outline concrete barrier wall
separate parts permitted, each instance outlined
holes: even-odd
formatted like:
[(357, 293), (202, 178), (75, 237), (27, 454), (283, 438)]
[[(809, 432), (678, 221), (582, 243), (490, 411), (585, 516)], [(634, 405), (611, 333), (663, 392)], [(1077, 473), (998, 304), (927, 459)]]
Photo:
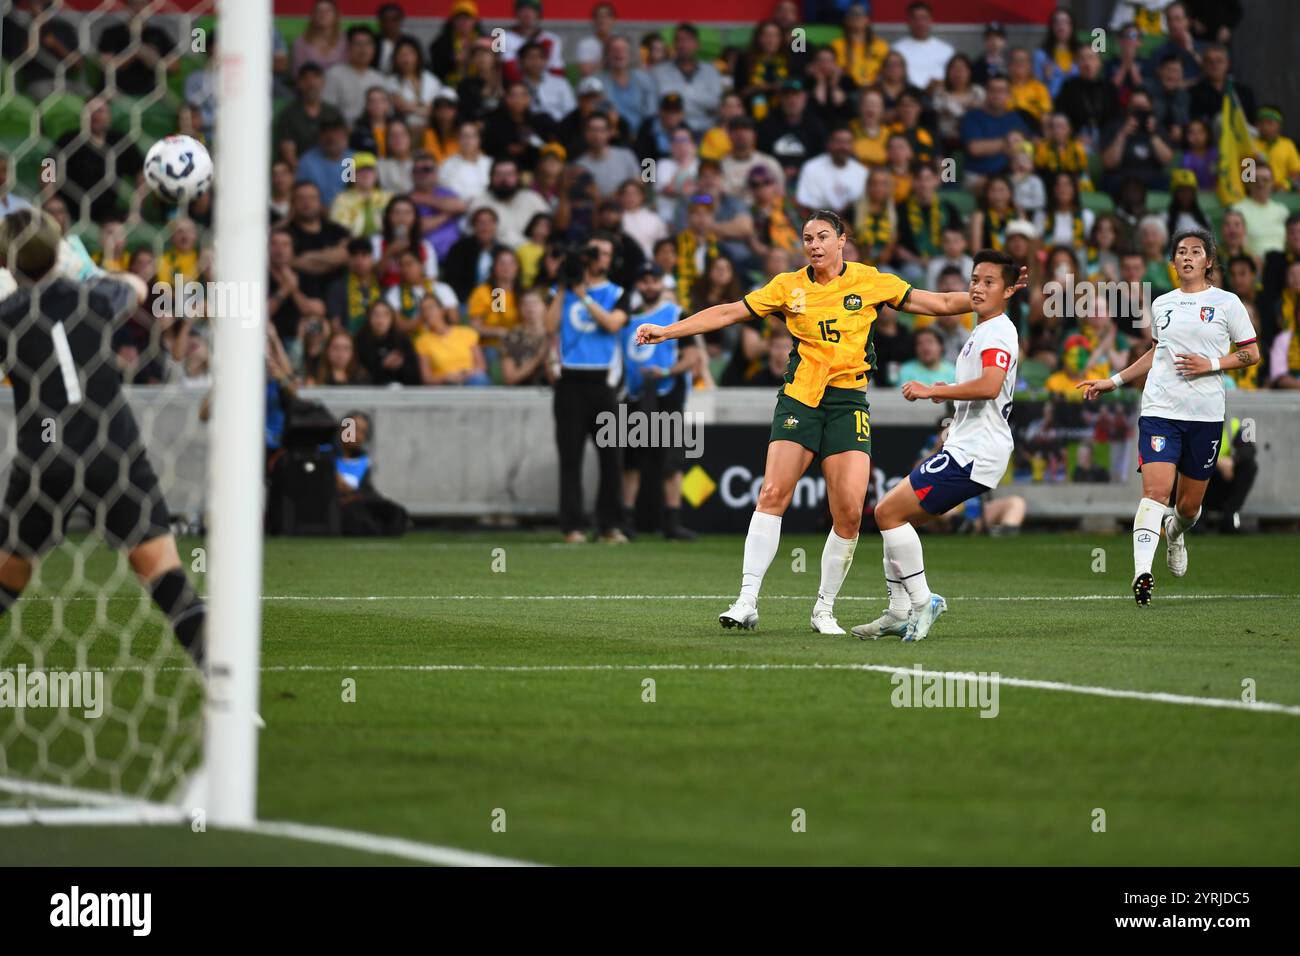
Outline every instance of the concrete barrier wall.
[[(375, 422), (373, 454), (377, 487), (418, 515), (455, 517), (504, 512), (520, 516), (550, 516), (557, 511), (558, 477), (550, 390), (541, 388), (404, 389), (338, 388), (305, 390), (303, 396), (321, 401), (340, 417), (351, 411), (365, 411)], [(142, 386), (128, 391), (173, 513), (194, 515), (202, 510), (207, 463), (207, 427), (197, 419), (202, 392)], [(1229, 392), (1229, 414), (1254, 421), (1261, 473), (1245, 513), (1266, 518), (1300, 517), (1300, 396), (1281, 392)], [(1000, 492), (1021, 494), (1029, 500), (1031, 517), (1129, 517), (1141, 486), (1136, 475), (1127, 485), (1004, 485)], [(768, 389), (721, 389), (692, 396), (690, 409), (702, 414), (708, 443), (707, 423), (763, 424), (770, 422), (775, 392)], [(931, 425), (939, 418), (940, 408), (928, 402), (908, 403), (894, 392), (870, 395), (873, 421), (878, 424)], [(13, 408), (8, 396), (0, 396), (0, 448), (6, 449), (4, 473), (13, 451)], [(585, 489), (595, 498), (595, 454), (588, 453)], [(223, 480), (254, 483), (253, 476), (223, 476)]]

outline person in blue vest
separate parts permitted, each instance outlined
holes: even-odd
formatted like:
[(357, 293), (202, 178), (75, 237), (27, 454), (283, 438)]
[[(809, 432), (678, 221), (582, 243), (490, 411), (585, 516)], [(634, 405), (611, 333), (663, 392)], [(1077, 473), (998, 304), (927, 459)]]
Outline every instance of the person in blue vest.
[(599, 467), (596, 522), (600, 540), (610, 543), (625, 543), (627, 539), (620, 528), (622, 459), (619, 443), (598, 440), (602, 421), (618, 414), (613, 384), (621, 369), (621, 331), (628, 321), (627, 291), (609, 279), (617, 241), (606, 232), (594, 232), (583, 246), (568, 253), (561, 265), (546, 316), (547, 333), (558, 336), (562, 369), (555, 388), (553, 405), (560, 466), (560, 524), (566, 543), (586, 542), (588, 523), (583, 510), (582, 463), (588, 437), (596, 444)]
[[(651, 417), (650, 421), (671, 422), (666, 431), (668, 437), (685, 438), (684, 406), (691, 384), (691, 370), (697, 367), (702, 353), (693, 338), (682, 341), (671, 339), (651, 346), (636, 343), (635, 328), (645, 322), (663, 326), (674, 324), (681, 316), (681, 308), (665, 294), (663, 270), (653, 263), (646, 263), (638, 271), (635, 283), (637, 308), (622, 333), (625, 368), (624, 380), (628, 406), (648, 416), (665, 413), (672, 417)], [(696, 534), (681, 524), (681, 492), (685, 455), (685, 442), (675, 440), (665, 448), (631, 444), (625, 449), (623, 480), (624, 530), (628, 537), (635, 537), (635, 506), (643, 470), (662, 476), (665, 509), (662, 530), (666, 539), (692, 541)], [(661, 429), (654, 428), (648, 434), (657, 436)]]

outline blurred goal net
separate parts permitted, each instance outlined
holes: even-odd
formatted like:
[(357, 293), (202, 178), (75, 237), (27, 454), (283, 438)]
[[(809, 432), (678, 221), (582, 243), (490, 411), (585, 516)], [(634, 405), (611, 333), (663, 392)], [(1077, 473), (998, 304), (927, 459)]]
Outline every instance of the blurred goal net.
[[(260, 567), (262, 302), (254, 295), (235, 299), (253, 305), (246, 315), (213, 311), (204, 290), (237, 282), (261, 289), (266, 229), (266, 191), (241, 185), (222, 199), (223, 147), (266, 152), (270, 107), (269, 68), (271, 25), (269, 0), (58, 0), (52, 3), (5, 3), (0, 68), (0, 214), (44, 209), (63, 231), (55, 272), (69, 283), (32, 286), (18, 267), (0, 272), (0, 442), (4, 517), (0, 521), (0, 584), (14, 592), (15, 575), (30, 566), (30, 581), (0, 618), (0, 823), (158, 820), (224, 805), (218, 816), (248, 819), (254, 804), (256, 658)], [(151, 193), (141, 175), (144, 157), (155, 140), (180, 131), (205, 142), (217, 166), (213, 192), (174, 207)], [(182, 571), (208, 605), (206, 673), (194, 664), (151, 588), (151, 544), (173, 534)], [(215, 57), (217, 25), (252, 35), (229, 65)], [(209, 789), (213, 749), (224, 755), (234, 799)], [(103, 291), (131, 284), (112, 279), (134, 273), (149, 291), (143, 302)], [(56, 297), (75, 289), (71, 315), (57, 323)], [(265, 164), (247, 160), (245, 173), (264, 177)]]

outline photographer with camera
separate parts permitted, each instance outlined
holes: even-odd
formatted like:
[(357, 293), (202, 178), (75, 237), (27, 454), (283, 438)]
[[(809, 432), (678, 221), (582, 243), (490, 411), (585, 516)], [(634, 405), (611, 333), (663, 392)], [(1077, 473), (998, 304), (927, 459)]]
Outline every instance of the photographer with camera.
[(1168, 180), (1167, 168), (1174, 158), (1173, 150), (1166, 140), (1153, 112), (1150, 94), (1140, 89), (1130, 96), (1125, 115), (1113, 125), (1104, 138), (1106, 144), (1101, 154), (1104, 170), (1103, 187), (1118, 201), (1120, 188), (1126, 180), (1138, 180), (1149, 190), (1166, 188)]
[[(617, 415), (616, 399), (611, 380), (619, 367), (620, 331), (629, 319), (626, 290), (607, 278), (614, 264), (615, 239), (609, 234), (595, 231), (585, 245), (568, 251), (560, 264), (557, 284), (546, 314), (546, 332), (558, 335), (562, 370), (555, 389), (554, 409), (560, 466), (560, 523), (567, 542), (586, 541), (581, 472), (587, 438), (597, 439), (599, 414), (606, 412)], [(600, 470), (596, 514), (599, 536), (606, 542), (619, 543), (627, 541), (620, 529), (622, 464), (619, 446), (596, 447)]]

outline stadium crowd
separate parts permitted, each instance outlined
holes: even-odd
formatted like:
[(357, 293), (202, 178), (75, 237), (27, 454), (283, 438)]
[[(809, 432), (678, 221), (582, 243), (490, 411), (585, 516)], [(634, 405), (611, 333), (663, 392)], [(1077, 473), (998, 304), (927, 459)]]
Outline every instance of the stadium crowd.
[[(401, 4), (383, 3), (372, 22), (343, 25), (333, 1), (321, 0), (292, 44), (276, 33), (268, 311), (297, 383), (451, 386), (549, 384), (562, 363), (545, 317), (565, 260), (598, 232), (614, 240), (609, 277), (626, 290), (653, 272), (685, 313), (728, 300), (801, 263), (801, 221), (812, 208), (837, 210), (852, 228), (850, 255), (937, 291), (965, 288), (974, 249), (1004, 249), (1032, 275), (1010, 310), (1022, 338), (1021, 387), (1073, 395), (1075, 381), (1109, 376), (1150, 342), (1138, 306), (1073, 316), (1053, 306), (1049, 281), (1144, 283), (1150, 298), (1174, 287), (1167, 236), (1191, 222), (1211, 227), (1220, 240), (1220, 280), (1247, 302), (1263, 343), (1264, 365), (1232, 373), (1236, 387), (1300, 387), (1300, 193), (1300, 159), (1281, 113), (1232, 78), (1232, 35), (1241, 5), (1180, 0), (1118, 0), (1100, 53), (1091, 28), (1058, 9), (1035, 46), (1012, 46), (1002, 25), (988, 24), (978, 56), (955, 52), (923, 1), (908, 7), (907, 35), (890, 45), (874, 30), (869, 2), (852, 3), (820, 32), (806, 30), (798, 3), (779, 0), (744, 45), (702, 52), (700, 29), (689, 23), (635, 37), (622, 29), (613, 3), (595, 4), (589, 32), (569, 48), (546, 26), (538, 0), (517, 0), (514, 24), (495, 34), (481, 23), (475, 0), (458, 0), (429, 44), (406, 34)], [(159, 135), (177, 130), (211, 142), (216, 99), (213, 35), (201, 54), (188, 53), (140, 0), (100, 33), (95, 49), (43, 0), (19, 0), (4, 21), (4, 56), (42, 120), (62, 176), (42, 194), (6, 154), (0, 172), (0, 213), (41, 201), (96, 264), (137, 273), (160, 289), (209, 275), (210, 196), (151, 233), (148, 224), (175, 215), (149, 198), (139, 175), (145, 143), (131, 133), (126, 110), (173, 85), (183, 92), (179, 110), (164, 97), (148, 109)], [(948, 380), (973, 318), (916, 316), (885, 309), (875, 328), (874, 388)], [(114, 341), (125, 375), (136, 382), (207, 383), (208, 339), (201, 316), (157, 320), (147, 305)], [(755, 320), (711, 337), (693, 387), (777, 384), (793, 344), (781, 324)], [(1226, 93), (1233, 93), (1253, 131), (1243, 153), (1257, 163), (1252, 183), (1223, 182), (1220, 159)], [(49, 117), (71, 101), (78, 111), (58, 136)], [(6, 136), (7, 154), (31, 145)]]

